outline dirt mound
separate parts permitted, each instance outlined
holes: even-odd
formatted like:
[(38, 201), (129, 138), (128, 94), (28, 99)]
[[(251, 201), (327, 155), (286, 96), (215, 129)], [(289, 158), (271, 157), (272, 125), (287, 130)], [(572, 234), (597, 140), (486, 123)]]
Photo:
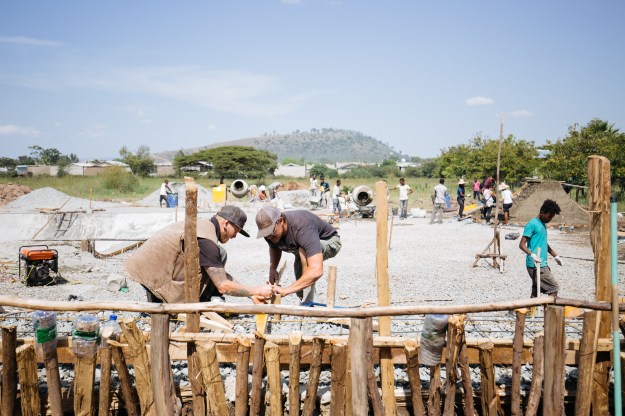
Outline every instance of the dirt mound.
[(22, 196), (31, 192), (33, 190), (27, 186), (9, 183), (10, 184), (0, 184), (0, 205), (5, 205)]
[(564, 190), (561, 183), (556, 181), (528, 182), (518, 190), (514, 199), (515, 203), (511, 209), (510, 214), (515, 222), (525, 223), (537, 215), (543, 203), (546, 199), (551, 199), (558, 203), (561, 209), (561, 213), (552, 220), (552, 224), (584, 225), (589, 223), (589, 218), (587, 212), (568, 195)]
[(288, 191), (299, 190), (308, 189), (301, 184), (296, 182), (287, 182), (284, 187), (284, 190)]

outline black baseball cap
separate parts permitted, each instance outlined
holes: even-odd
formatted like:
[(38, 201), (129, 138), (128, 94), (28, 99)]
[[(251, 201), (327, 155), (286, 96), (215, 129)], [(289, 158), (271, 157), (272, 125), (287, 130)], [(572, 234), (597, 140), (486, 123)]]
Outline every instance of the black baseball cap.
[(231, 222), (239, 228), (239, 233), (246, 237), (251, 237), (243, 228), (247, 220), (247, 216), (244, 211), (240, 208), (236, 206), (232, 205), (224, 205), (221, 209), (216, 215)]

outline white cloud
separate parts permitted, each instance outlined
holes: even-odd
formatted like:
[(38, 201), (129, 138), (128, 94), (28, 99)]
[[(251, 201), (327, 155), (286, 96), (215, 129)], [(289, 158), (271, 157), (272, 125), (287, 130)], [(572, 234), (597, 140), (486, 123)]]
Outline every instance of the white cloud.
[(0, 43), (16, 44), (20, 45), (35, 46), (61, 46), (64, 44), (57, 41), (41, 39), (37, 39), (28, 37), (20, 36), (14, 36), (12, 37), (0, 37)]
[(520, 118), (531, 117), (532, 115), (532, 113), (526, 110), (518, 110), (509, 113), (507, 114), (511, 117), (516, 117)]
[(105, 136), (105, 134), (106, 126), (102, 124), (97, 123), (88, 126), (78, 134), (82, 136), (92, 138), (101, 138)]
[(35, 137), (40, 135), (39, 131), (31, 127), (22, 127), (14, 125), (0, 125), (0, 135), (5, 136), (20, 136)]
[(476, 96), (469, 98), (465, 99), (465, 103), (470, 106), (490, 105), (494, 103), (494, 101), (492, 98), (480, 96)]

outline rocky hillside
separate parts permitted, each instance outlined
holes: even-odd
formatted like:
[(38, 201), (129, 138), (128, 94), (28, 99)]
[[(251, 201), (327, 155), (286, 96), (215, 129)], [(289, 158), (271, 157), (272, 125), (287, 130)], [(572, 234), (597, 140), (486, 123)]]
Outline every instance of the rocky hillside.
[[(375, 162), (390, 158), (399, 158), (403, 156), (387, 144), (357, 131), (327, 128), (322, 129), (312, 129), (306, 132), (300, 131), (282, 135), (266, 134), (262, 136), (222, 142), (196, 148), (180, 149), (187, 155), (207, 148), (230, 145), (249, 146), (269, 151), (277, 155), (280, 161), (288, 158), (298, 160), (303, 158), (307, 162), (320, 162), (327, 163), (345, 161), (354, 161)], [(171, 160), (179, 150), (157, 153), (153, 155), (156, 161)]]

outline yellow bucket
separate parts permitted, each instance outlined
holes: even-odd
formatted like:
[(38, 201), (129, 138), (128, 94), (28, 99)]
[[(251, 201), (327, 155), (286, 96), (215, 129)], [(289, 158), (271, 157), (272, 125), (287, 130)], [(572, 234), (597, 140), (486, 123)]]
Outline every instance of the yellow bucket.
[(223, 203), (225, 202), (226, 192), (226, 186), (227, 185), (223, 184), (215, 188), (214, 186), (212, 189), (212, 201), (215, 203)]

